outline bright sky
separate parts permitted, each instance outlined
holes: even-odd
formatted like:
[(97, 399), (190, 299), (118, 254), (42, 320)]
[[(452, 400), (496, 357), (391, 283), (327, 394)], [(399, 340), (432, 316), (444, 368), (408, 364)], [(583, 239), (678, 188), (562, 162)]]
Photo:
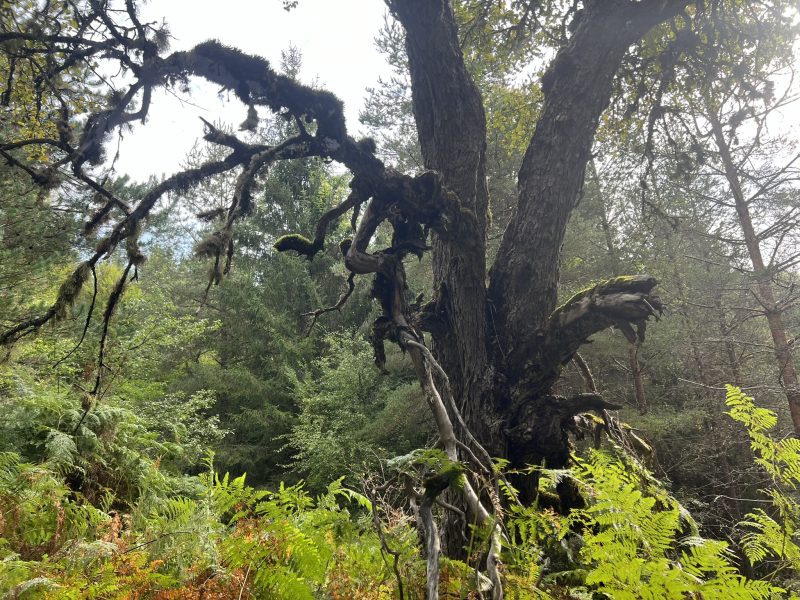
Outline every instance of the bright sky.
[[(379, 76), (388, 74), (389, 68), (374, 46), (374, 40), (383, 22), (386, 10), (383, 0), (300, 0), (298, 7), (290, 12), (283, 10), (283, 0), (151, 0), (140, 5), (144, 21), (167, 21), (173, 37), (171, 50), (184, 50), (212, 37), (249, 53), (267, 57), (277, 69), (282, 52), (292, 44), (301, 50), (304, 59), (300, 79), (306, 83), (317, 82), (344, 101), (348, 127), (351, 133), (359, 132), (358, 116), (367, 88), (376, 84)], [(204, 134), (200, 116), (212, 122), (221, 120), (235, 127), (245, 119), (247, 109), (228, 92), (220, 99), (217, 87), (199, 80), (192, 80), (191, 93), (182, 100), (162, 90), (154, 94), (148, 124), (136, 124), (133, 132), (125, 134), (117, 167), (118, 173), (127, 173), (135, 180), (144, 180), (153, 175), (168, 175), (176, 171), (197, 139)], [(796, 103), (782, 111), (784, 116), (780, 129), (794, 129), (800, 122), (800, 108)]]
[[(263, 56), (279, 68), (281, 53), (291, 44), (301, 49), (303, 57), (301, 80), (306, 83), (316, 81), (344, 101), (348, 127), (351, 132), (358, 132), (358, 113), (363, 106), (365, 88), (376, 85), (379, 76), (388, 72), (385, 61), (375, 48), (374, 39), (382, 25), (386, 9), (382, 0), (300, 0), (298, 7), (290, 12), (283, 10), (281, 0), (151, 0), (141, 8), (141, 18), (146, 21), (166, 20), (173, 37), (170, 50), (187, 49), (203, 41), (214, 38), (252, 54)], [(230, 93), (220, 99), (217, 87), (195, 80), (187, 103), (164, 91), (154, 94), (149, 120), (145, 126), (137, 125), (132, 133), (125, 134), (117, 166), (118, 172), (129, 174), (134, 180), (145, 180), (151, 175), (170, 174), (176, 170), (203, 130), (199, 115), (212, 122), (220, 119), (235, 127), (244, 120), (247, 111)]]

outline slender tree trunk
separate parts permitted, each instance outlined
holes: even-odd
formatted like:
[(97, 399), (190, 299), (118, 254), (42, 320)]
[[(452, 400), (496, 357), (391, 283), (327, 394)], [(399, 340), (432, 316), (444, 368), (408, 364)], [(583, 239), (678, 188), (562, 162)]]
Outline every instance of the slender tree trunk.
[(629, 363), (632, 375), (634, 387), (634, 395), (638, 411), (643, 415), (647, 413), (648, 409), (641, 368), (638, 359), (639, 341), (637, 340), (629, 345)]
[(715, 292), (713, 301), (717, 314), (718, 327), (721, 339), (725, 340), (724, 345), (732, 380), (733, 385), (738, 386), (742, 385), (742, 381), (740, 362), (739, 358), (736, 353), (736, 347), (735, 343), (729, 340), (730, 329), (726, 323), (725, 316), (722, 304), (722, 290), (720, 289)]
[(788, 343), (783, 321), (783, 312), (776, 301), (769, 270), (765, 265), (761, 251), (759, 240), (754, 228), (747, 200), (744, 195), (738, 172), (720, 121), (715, 110), (707, 105), (707, 115), (711, 124), (713, 136), (722, 160), (726, 178), (734, 201), (739, 223), (754, 273), (758, 298), (764, 310), (773, 342), (777, 367), (780, 374), (781, 383), (788, 401), (793, 427), (796, 435), (800, 435), (800, 387), (792, 350)]
[[(705, 474), (710, 482), (717, 480), (731, 498), (719, 498), (718, 501), (724, 504), (730, 514), (732, 506), (733, 513), (743, 517), (738, 499), (740, 495), (736, 481), (733, 463), (730, 459), (731, 441), (728, 436), (720, 433), (721, 429), (727, 425), (727, 420), (724, 425), (719, 422), (719, 416), (723, 408), (720, 393), (713, 387), (719, 383), (708, 371), (696, 332), (699, 328), (690, 315), (686, 302), (688, 296), (686, 283), (681, 273), (677, 267), (678, 263), (676, 256), (670, 254), (668, 257), (672, 263), (677, 302), (679, 307), (678, 313), (683, 326), (688, 333), (688, 337), (692, 367), (697, 379), (703, 386), (699, 394), (707, 407), (708, 430), (711, 438), (710, 445), (712, 454), (709, 466), (713, 470)], [(720, 335), (723, 339), (727, 336), (721, 304), (718, 291), (715, 297)], [(739, 369), (734, 352), (733, 359), (729, 353), (728, 359), (734, 361), (729, 365), (734, 378), (738, 377)], [(713, 495), (719, 492), (719, 488), (714, 487)]]
[(588, 170), (591, 180), (597, 189), (601, 205), (601, 225), (608, 254), (611, 261), (610, 275), (615, 276), (621, 275), (621, 263), (620, 252), (616, 245), (611, 221), (608, 214), (609, 206), (606, 201), (606, 197), (602, 190), (600, 181), (594, 160), (588, 164)]
[[(587, 168), (589, 175), (595, 186), (599, 195), (601, 204), (601, 225), (608, 254), (611, 261), (611, 275), (616, 276), (621, 275), (621, 264), (620, 253), (614, 240), (614, 234), (607, 210), (606, 200), (602, 190), (594, 161), (591, 161)], [(634, 342), (630, 343), (628, 351), (630, 368), (633, 381), (634, 399), (640, 414), (646, 414), (648, 410), (642, 371), (638, 357), (640, 342), (637, 338)]]

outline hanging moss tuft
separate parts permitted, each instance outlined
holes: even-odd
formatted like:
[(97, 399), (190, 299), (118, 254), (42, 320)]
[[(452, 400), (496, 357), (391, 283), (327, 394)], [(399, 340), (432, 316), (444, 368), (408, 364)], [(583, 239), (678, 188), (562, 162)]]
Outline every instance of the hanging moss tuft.
[(314, 257), (315, 254), (321, 250), (321, 244), (317, 245), (307, 238), (299, 234), (289, 234), (281, 237), (275, 242), (274, 247), (278, 252), (294, 251), (310, 260)]
[(56, 318), (63, 318), (66, 314), (67, 309), (72, 305), (80, 292), (91, 271), (91, 267), (86, 261), (78, 267), (62, 285), (60, 289), (54, 306), (54, 310)]

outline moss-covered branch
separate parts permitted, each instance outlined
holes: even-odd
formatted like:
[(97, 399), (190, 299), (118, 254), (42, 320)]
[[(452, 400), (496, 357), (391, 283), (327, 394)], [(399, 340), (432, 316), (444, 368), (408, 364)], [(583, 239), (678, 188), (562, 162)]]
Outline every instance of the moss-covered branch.
[(594, 334), (611, 327), (617, 327), (631, 342), (644, 340), (646, 322), (650, 317), (659, 318), (664, 307), (659, 297), (653, 293), (656, 283), (655, 279), (647, 275), (617, 277), (594, 284), (577, 293), (552, 312), (543, 331), (539, 333), (535, 356), (531, 356), (517, 380), (517, 403), (521, 403), (551, 386), (559, 376), (562, 368), (589, 339)]
[[(663, 305), (658, 297), (651, 293), (657, 282), (654, 278), (646, 275), (616, 277), (593, 285), (577, 293), (554, 311), (549, 318), (547, 336), (552, 344), (556, 344), (563, 362), (572, 358), (579, 346), (586, 342), (591, 335), (610, 326), (617, 326), (629, 341), (633, 342), (644, 337), (644, 325), (650, 317), (658, 318), (663, 311)], [(638, 331), (634, 331), (633, 326), (637, 326)]]

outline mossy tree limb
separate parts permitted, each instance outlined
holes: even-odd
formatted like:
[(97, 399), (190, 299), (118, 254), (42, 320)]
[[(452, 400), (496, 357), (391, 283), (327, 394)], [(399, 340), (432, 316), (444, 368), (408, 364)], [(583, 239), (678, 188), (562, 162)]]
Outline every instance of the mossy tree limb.
[(549, 317), (543, 343), (549, 356), (563, 365), (573, 358), (580, 347), (587, 342), (590, 336), (611, 326), (617, 327), (631, 343), (643, 340), (647, 320), (652, 317), (659, 319), (664, 307), (659, 297), (652, 292), (658, 281), (647, 275), (616, 277), (596, 284), (576, 294), (555, 310)]

